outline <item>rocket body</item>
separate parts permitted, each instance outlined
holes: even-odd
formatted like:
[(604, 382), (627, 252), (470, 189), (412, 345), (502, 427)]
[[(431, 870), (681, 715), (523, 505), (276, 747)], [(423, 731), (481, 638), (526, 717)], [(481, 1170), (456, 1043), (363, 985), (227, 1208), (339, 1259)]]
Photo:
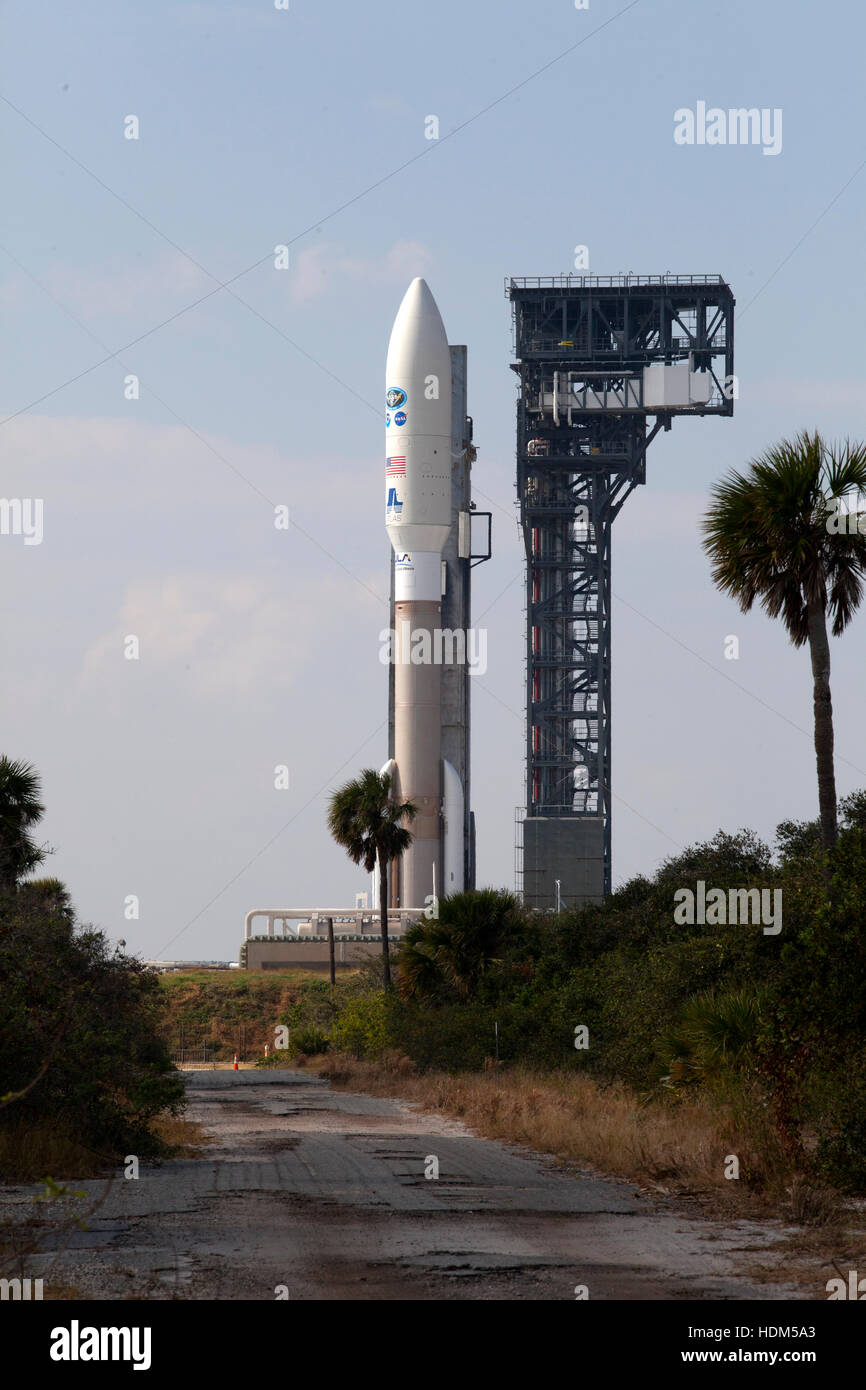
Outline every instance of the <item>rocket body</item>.
[(394, 690), (394, 728), (395, 796), (415, 804), (418, 812), (410, 825), (414, 842), (402, 857), (400, 906), (420, 908), (442, 887), (441, 752), (441, 666), (437, 656), (441, 627), (442, 551), (451, 529), (451, 357), (443, 321), (425, 280), (414, 279), (399, 308), (390, 339), (386, 369), (386, 527), (394, 552), (395, 577)]
[(451, 358), (443, 321), (425, 280), (413, 280), (400, 306), (390, 337), (386, 368), (386, 526), (396, 557), (396, 600), (441, 602), (441, 552), (451, 528)]

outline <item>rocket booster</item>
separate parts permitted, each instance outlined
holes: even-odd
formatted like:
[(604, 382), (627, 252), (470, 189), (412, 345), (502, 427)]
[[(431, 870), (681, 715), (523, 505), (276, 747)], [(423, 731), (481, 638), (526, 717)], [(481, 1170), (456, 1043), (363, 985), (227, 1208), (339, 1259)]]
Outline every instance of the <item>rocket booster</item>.
[(421, 907), (442, 885), (440, 761), (441, 757), (441, 666), (434, 660), (412, 661), (412, 642), (431, 652), (441, 623), (442, 551), (451, 531), (451, 357), (443, 321), (425, 280), (416, 277), (403, 298), (391, 333), (386, 369), (386, 528), (395, 556), (394, 717), (395, 795), (416, 805), (418, 812), (410, 827), (415, 839), (402, 858), (401, 907)]
[(424, 279), (417, 278), (411, 283), (400, 306), (390, 337), (386, 368), (386, 526), (396, 557), (396, 600), (441, 601), (441, 552), (451, 528), (451, 359), (446, 333), (438, 308)]

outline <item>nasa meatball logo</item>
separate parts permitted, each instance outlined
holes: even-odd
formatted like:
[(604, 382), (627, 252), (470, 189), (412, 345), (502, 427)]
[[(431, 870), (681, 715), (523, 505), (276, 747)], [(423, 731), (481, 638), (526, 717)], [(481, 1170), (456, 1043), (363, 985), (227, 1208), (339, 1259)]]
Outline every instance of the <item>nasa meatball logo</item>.
[(401, 426), (405, 425), (407, 417), (405, 412), (399, 410), (394, 416), (394, 425)]
[(386, 394), (386, 404), (389, 409), (395, 409), (405, 404), (407, 399), (407, 395), (405, 391), (399, 388), (390, 388)]

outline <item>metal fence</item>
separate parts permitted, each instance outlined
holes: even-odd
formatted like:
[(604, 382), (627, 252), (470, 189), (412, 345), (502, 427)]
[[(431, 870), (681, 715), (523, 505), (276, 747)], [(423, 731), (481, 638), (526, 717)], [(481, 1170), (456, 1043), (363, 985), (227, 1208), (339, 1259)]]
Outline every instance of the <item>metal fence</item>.
[(198, 1047), (178, 1046), (171, 1053), (172, 1062), (179, 1067), (194, 1065), (215, 1067), (218, 1048), (212, 1044), (204, 1044)]

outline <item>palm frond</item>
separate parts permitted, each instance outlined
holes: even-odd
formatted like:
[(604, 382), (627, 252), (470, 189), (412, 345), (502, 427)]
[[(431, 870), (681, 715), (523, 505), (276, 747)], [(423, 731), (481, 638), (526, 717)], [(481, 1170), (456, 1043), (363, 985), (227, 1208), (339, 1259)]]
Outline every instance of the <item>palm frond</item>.
[(758, 601), (770, 617), (781, 618), (795, 647), (808, 641), (808, 615), (810, 604), (817, 604), (832, 616), (834, 636), (843, 632), (861, 601), (866, 570), (866, 535), (829, 533), (826, 522), (836, 502), (866, 493), (866, 446), (845, 441), (842, 445), (830, 445), (816, 432), (802, 431), (796, 438), (773, 445), (743, 472), (734, 470), (712, 490), (711, 504), (702, 523), (704, 548), (710, 560), (713, 583), (735, 598), (744, 613)]
[(391, 776), (368, 769), (330, 795), (328, 825), (333, 838), (345, 848), (353, 862), (363, 865), (367, 872), (372, 872), (380, 860), (390, 862), (404, 852), (412, 842), (412, 833), (402, 822), (414, 819), (418, 807), (407, 801), (397, 803), (391, 799), (392, 781)]

